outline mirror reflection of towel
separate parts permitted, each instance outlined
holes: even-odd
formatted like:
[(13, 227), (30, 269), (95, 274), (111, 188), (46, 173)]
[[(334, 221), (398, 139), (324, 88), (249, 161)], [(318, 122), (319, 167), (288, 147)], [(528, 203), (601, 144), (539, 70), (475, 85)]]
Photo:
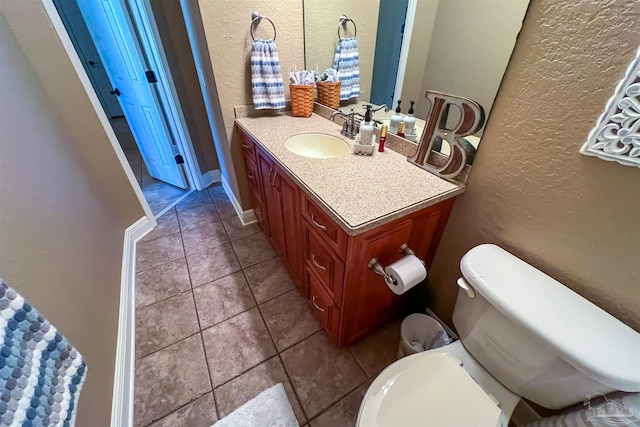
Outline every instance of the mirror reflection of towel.
[(255, 109), (277, 109), (285, 107), (285, 98), (283, 81), (281, 71), (280, 63), (274, 40), (263, 40), (257, 39), (253, 41), (251, 53), (251, 77), (253, 100)]
[(340, 100), (345, 100), (360, 96), (359, 75), (359, 57), (357, 40), (353, 37), (349, 38), (342, 38), (338, 41), (335, 52), (333, 65), (332, 68), (336, 69), (338, 73), (338, 78), (342, 83), (341, 85)]

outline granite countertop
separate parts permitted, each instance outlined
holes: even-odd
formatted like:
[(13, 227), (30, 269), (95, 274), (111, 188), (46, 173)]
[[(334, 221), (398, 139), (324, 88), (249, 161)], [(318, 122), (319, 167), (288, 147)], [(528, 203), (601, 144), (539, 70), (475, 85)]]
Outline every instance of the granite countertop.
[(408, 162), (406, 157), (387, 148), (382, 154), (376, 150), (373, 156), (348, 155), (330, 159), (314, 159), (303, 157), (288, 151), (283, 144), (287, 138), (298, 133), (319, 132), (337, 136), (352, 145), (352, 141), (340, 134), (341, 126), (314, 113), (310, 118), (293, 117), (289, 111), (278, 115), (262, 117), (245, 117), (236, 119), (236, 123), (259, 143), (279, 164), (284, 171), (350, 235), (356, 235), (465, 192), (465, 185), (444, 180)]

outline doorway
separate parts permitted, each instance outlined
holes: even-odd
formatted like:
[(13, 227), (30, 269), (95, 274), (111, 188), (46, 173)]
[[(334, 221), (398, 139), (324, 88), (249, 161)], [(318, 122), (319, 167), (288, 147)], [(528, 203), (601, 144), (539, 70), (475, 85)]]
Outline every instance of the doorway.
[(385, 37), (378, 37), (376, 42), (370, 100), (373, 104), (380, 105), (384, 104), (390, 107), (394, 106), (396, 83), (405, 28), (405, 24), (409, 0), (380, 0), (379, 9), (377, 34)]
[(167, 116), (167, 106), (163, 105), (162, 92), (155, 87), (163, 84), (149, 59), (151, 55), (145, 52), (136, 32), (125, 2), (121, 0), (52, 0), (87, 74), (147, 201), (156, 218), (176, 204), (189, 193), (194, 185), (189, 178), (188, 168), (193, 168), (195, 160), (178, 146), (177, 136), (185, 129), (175, 129), (178, 124)]

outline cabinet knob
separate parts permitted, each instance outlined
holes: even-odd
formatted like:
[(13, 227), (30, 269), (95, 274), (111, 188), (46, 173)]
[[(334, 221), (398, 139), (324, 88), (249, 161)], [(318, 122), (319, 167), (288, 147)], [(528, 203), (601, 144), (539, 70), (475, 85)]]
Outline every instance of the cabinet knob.
[(316, 309), (317, 309), (322, 312), (325, 312), (325, 310), (319, 306), (317, 305), (316, 300), (316, 296), (312, 296), (312, 303)]

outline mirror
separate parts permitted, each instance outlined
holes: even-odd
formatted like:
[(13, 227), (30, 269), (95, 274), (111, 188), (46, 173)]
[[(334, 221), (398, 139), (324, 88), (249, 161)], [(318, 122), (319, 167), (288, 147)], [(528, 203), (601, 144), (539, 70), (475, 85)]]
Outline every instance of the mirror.
[[(391, 109), (385, 113), (383, 109), (375, 114), (374, 118), (388, 125), (399, 100), (403, 117), (407, 115), (410, 101), (414, 101), (415, 133), (404, 135), (409, 141), (419, 142), (429, 106), (425, 98), (425, 91), (432, 90), (472, 99), (480, 104), (489, 116), (530, 0), (304, 0), (305, 60), (307, 69), (323, 71), (332, 66), (339, 35), (344, 38), (355, 37), (358, 43), (360, 88), (360, 97), (339, 101), (342, 111), (352, 108), (361, 113), (363, 104), (386, 105)], [(476, 149), (482, 135), (481, 129), (476, 135), (465, 138)], [(457, 122), (458, 118), (454, 112), (448, 119), (447, 124)], [(443, 143), (441, 154), (448, 154), (448, 145)], [(340, 23), (341, 14), (353, 20)]]

